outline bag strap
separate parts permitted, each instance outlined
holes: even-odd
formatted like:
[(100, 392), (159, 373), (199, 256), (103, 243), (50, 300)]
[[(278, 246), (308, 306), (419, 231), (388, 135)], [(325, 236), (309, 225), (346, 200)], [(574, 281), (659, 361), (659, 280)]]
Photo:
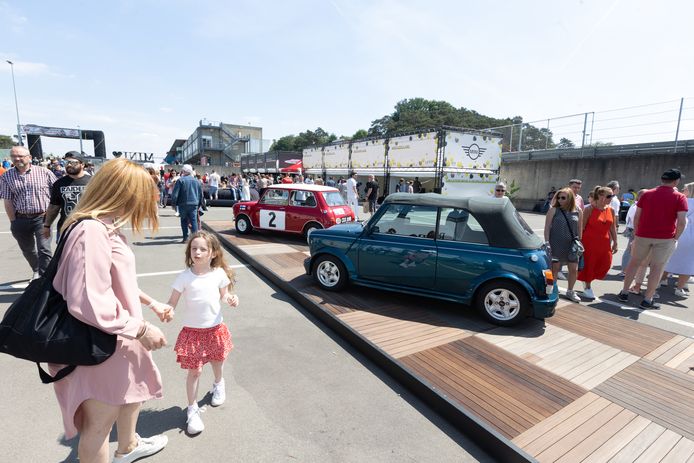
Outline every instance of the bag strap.
[(574, 234), (567, 216), (564, 210), (560, 208), (559, 208), (567, 223), (567, 225), (573, 237), (573, 240), (578, 240), (578, 236)]
[(54, 377), (50, 376), (50, 374), (43, 369), (39, 363), (36, 363), (39, 371), (39, 375), (43, 384), (48, 384), (59, 381), (76, 369), (76, 366), (74, 365), (67, 366), (58, 371)]

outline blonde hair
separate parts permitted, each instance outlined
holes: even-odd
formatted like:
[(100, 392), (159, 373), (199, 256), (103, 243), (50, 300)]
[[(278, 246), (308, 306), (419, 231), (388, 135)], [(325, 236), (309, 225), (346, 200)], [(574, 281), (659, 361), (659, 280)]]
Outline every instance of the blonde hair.
[(210, 266), (213, 268), (221, 268), (226, 274), (230, 281), (228, 289), (233, 289), (235, 281), (235, 274), (234, 272), (227, 263), (219, 239), (213, 234), (204, 230), (200, 230), (192, 234), (187, 241), (185, 255), (185, 263), (188, 268), (193, 267), (193, 260), (191, 254), (191, 248), (193, 240), (200, 237), (206, 241), (212, 255)]
[[(565, 187), (556, 192), (553, 198), (552, 203), (552, 207), (561, 208), (568, 212), (573, 212), (576, 208), (575, 196), (572, 189), (568, 187)], [(565, 203), (563, 209), (557, 197), (561, 194), (566, 195), (567, 199)]]
[(158, 230), (158, 210), (155, 198), (158, 193), (149, 173), (138, 164), (126, 159), (121, 158), (107, 161), (92, 178), (81, 197), (77, 206), (67, 218), (61, 229), (63, 233), (70, 226), (77, 221), (86, 218), (95, 219), (103, 215), (119, 214), (118, 221), (114, 224), (119, 227), (130, 221), (135, 233), (141, 233), (145, 219), (153, 231)]
[(687, 191), (686, 196), (689, 198), (694, 198), (694, 182), (691, 182), (684, 185), (683, 186), (683, 190), (685, 190)]

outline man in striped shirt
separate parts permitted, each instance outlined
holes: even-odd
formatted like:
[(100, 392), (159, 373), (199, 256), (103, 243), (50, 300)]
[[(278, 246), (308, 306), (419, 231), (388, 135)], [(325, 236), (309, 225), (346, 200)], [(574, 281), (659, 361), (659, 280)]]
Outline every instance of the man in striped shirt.
[(56, 178), (52, 172), (44, 167), (32, 165), (32, 160), (30, 152), (22, 146), (14, 146), (10, 153), (14, 168), (9, 170), (0, 177), (0, 196), (4, 201), (4, 207), (11, 224), (11, 232), (33, 272), (32, 280), (36, 278), (46, 270), (52, 256), (50, 244), (50, 238), (46, 239), (43, 234), (44, 218), (50, 199), (50, 193)]

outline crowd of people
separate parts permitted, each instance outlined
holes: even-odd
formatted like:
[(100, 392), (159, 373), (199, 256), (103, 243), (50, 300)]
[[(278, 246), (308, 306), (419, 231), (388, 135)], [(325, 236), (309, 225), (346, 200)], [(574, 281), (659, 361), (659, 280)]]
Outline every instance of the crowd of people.
[[(621, 263), (622, 290), (618, 295), (618, 300), (627, 302), (630, 294), (641, 294), (641, 287), (648, 271), (647, 284), (640, 307), (644, 309), (658, 308), (656, 288), (660, 285), (667, 286), (669, 275), (677, 275), (675, 296), (684, 298), (689, 295), (687, 284), (694, 271), (694, 183), (686, 183), (680, 192), (678, 186), (683, 176), (678, 169), (669, 169), (662, 174), (660, 186), (652, 189), (642, 189), (637, 193), (632, 189), (620, 197), (619, 181), (613, 180), (590, 190), (587, 201), (581, 197), (582, 180), (571, 179), (567, 186), (553, 191), (545, 221), (544, 237), (552, 259), (552, 269), (555, 277), (567, 279), (566, 298), (579, 303), (583, 298), (592, 300), (596, 297), (592, 287), (593, 281), (604, 279), (611, 268), (613, 255), (617, 253), (620, 210), (624, 203), (630, 204), (623, 233), (629, 239)], [(583, 282), (584, 288), (580, 295), (575, 290), (576, 281)], [(561, 271), (566, 265), (569, 277), (564, 277)]]

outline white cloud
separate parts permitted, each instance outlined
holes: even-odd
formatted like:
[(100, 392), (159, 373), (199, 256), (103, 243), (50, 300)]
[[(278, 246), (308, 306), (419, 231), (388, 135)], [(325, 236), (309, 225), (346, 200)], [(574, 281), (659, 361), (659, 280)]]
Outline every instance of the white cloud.
[(14, 33), (19, 33), (23, 32), (25, 24), (28, 22), (27, 17), (20, 13), (6, 2), (0, 2), (0, 18), (3, 18), (2, 23), (7, 27)]

